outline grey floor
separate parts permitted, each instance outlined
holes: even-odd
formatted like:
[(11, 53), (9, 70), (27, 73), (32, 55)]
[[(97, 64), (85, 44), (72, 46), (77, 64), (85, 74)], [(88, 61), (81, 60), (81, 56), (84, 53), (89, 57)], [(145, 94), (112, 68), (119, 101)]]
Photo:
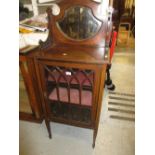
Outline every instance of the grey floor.
[[(113, 61), (113, 65), (111, 71), (111, 76), (116, 86), (115, 93), (117, 94), (111, 94), (106, 88), (104, 92), (103, 102), (100, 120), (99, 129), (96, 141), (96, 145), (94, 149), (92, 149), (92, 130), (75, 127), (54, 123), (52, 121), (51, 125), (53, 137), (52, 139), (48, 139), (48, 135), (44, 121), (42, 124), (38, 124), (20, 121), (19, 125), (20, 129), (20, 155), (134, 155), (135, 149), (135, 125), (134, 121), (129, 119), (134, 119), (134, 96), (130, 96), (130, 94), (134, 94), (134, 90), (135, 86), (134, 81), (135, 72), (134, 61), (135, 56), (133, 48), (117, 48)], [(117, 102), (128, 105), (130, 106), (126, 106), (110, 105), (109, 102)], [(110, 118), (111, 115), (128, 118), (127, 120)], [(110, 96), (121, 98), (125, 98), (129, 100), (111, 99)], [(122, 109), (128, 111), (122, 113), (118, 111), (118, 109)], [(113, 108), (117, 111), (111, 111), (108, 109), (109, 107)], [(122, 96), (122, 94), (127, 94), (127, 96)]]

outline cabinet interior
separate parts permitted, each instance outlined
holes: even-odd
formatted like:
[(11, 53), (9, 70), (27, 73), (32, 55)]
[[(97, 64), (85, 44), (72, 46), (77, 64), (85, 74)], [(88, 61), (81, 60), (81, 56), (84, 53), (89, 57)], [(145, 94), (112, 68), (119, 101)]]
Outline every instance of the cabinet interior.
[(50, 109), (51, 117), (56, 118), (64, 119), (77, 122), (77, 121), (83, 123), (87, 124), (91, 124), (92, 107), (93, 101), (93, 96), (94, 76), (94, 72), (93, 70), (74, 68), (69, 68), (57, 66), (45, 66), (45, 76), (46, 82), (47, 96)]

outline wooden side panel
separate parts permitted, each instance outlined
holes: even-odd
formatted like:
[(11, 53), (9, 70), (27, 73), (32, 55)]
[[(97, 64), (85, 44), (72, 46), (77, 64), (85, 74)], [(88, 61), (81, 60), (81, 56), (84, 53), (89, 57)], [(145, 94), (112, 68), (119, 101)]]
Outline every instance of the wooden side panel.
[(98, 130), (100, 116), (102, 104), (102, 101), (104, 86), (106, 74), (105, 75), (106, 71), (106, 64), (102, 65), (100, 65), (99, 68), (100, 68), (100, 72), (98, 73), (100, 73), (100, 77), (98, 89), (98, 96), (97, 103), (98, 101), (97, 107), (95, 119), (94, 131), (93, 138), (93, 147), (95, 147), (95, 142)]
[(29, 103), (32, 111), (32, 113), (20, 112), (20, 119), (23, 120), (31, 121), (36, 122), (41, 122), (43, 119), (43, 115), (40, 104), (39, 96), (38, 92), (37, 81), (35, 77), (34, 79), (35, 73), (33, 61), (32, 59), (28, 59), (27, 56), (21, 56), (19, 57), (20, 61), (19, 63), (21, 72), (24, 80), (24, 82), (26, 89), (27, 94), (29, 99)]

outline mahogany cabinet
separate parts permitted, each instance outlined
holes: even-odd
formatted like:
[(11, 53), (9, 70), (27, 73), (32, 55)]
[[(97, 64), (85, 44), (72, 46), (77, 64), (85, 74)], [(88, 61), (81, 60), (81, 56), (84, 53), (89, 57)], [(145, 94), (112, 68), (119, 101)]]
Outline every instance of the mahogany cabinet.
[(29, 54), (24, 54), (20, 53), (19, 60), (20, 60), (19, 63), (20, 66), (19, 71), (19, 114), (20, 120), (24, 120), (29, 121), (41, 123), (43, 119), (43, 114), (41, 104), (41, 99), (39, 98), (38, 91), (38, 85), (37, 83), (35, 71), (33, 59), (28, 59), (27, 55)]
[(40, 95), (45, 121), (50, 138), (52, 137), (50, 125), (50, 122), (56, 122), (63, 123), (80, 127), (89, 128), (94, 130), (93, 139), (93, 148), (95, 145), (95, 141), (97, 134), (102, 103), (102, 99), (106, 72), (106, 68), (108, 61), (108, 51), (111, 32), (111, 24), (108, 17), (107, 18), (99, 16), (100, 3), (89, 0), (62, 0), (57, 2), (57, 4), (60, 9), (60, 13), (53, 16), (53, 10), (51, 8), (47, 9), (49, 34), (47, 40), (44, 42), (40, 41), (40, 45), (29, 53), (28, 58), (34, 60), (35, 71), (37, 79), (39, 95)]
[[(82, 127), (94, 129), (94, 138), (93, 147), (95, 144), (95, 140), (97, 132), (99, 122), (99, 118), (101, 107), (104, 84), (106, 67), (106, 64), (102, 64), (86, 63), (85, 61), (81, 62), (73, 61), (75, 62), (49, 60), (42, 58), (37, 60), (38, 77), (40, 80), (42, 92), (44, 103), (45, 119), (46, 123), (49, 133), (49, 137), (51, 137), (51, 131), (49, 123), (51, 121)], [(63, 55), (63, 50), (61, 54)]]

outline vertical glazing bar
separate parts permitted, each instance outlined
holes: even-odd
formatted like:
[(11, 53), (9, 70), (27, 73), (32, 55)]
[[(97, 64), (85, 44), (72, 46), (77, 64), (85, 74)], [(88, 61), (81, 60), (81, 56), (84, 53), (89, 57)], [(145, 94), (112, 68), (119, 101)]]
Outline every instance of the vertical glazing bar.
[[(81, 106), (81, 92), (80, 94), (81, 89), (82, 89), (80, 85), (80, 80), (76, 77), (78, 77), (79, 72), (78, 70), (75, 74), (74, 71), (71, 69), (72, 76), (69, 83), (71, 85), (72, 84), (72, 80), (74, 80), (78, 83), (75, 83), (75, 86), (77, 84), (79, 92), (79, 103)], [(76, 89), (77, 89), (77, 88), (76, 87)]]
[(69, 82), (67, 87), (68, 97), (68, 101), (70, 104), (70, 99), (71, 101), (70, 96), (70, 85)]
[(60, 82), (56, 81), (56, 86), (57, 98), (60, 105), (60, 101), (59, 88), (59, 83)]
[(79, 85), (79, 102), (80, 106), (82, 102), (82, 87), (80, 83)]

